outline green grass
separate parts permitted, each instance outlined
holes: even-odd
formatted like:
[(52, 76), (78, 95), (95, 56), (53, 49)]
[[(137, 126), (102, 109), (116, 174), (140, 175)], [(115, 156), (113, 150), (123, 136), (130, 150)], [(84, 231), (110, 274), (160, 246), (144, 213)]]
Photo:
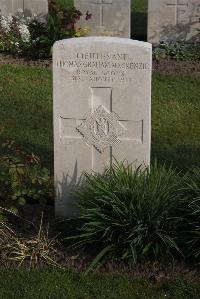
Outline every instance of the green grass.
[(153, 76), (152, 119), (152, 156), (157, 158), (161, 161), (173, 162), (178, 168), (189, 168), (193, 166), (200, 166), (200, 103), (199, 99), (200, 85), (200, 76), (184, 75), (160, 75), (158, 74)]
[[(46, 165), (51, 169), (53, 168), (53, 136), (52, 93), (52, 73), (50, 70), (33, 68), (22, 66), (5, 66), (0, 66), (0, 105), (1, 109), (0, 128), (4, 126), (4, 131), (0, 137), (0, 141), (7, 139), (13, 139), (24, 148), (41, 155)], [(200, 76), (186, 75), (167, 75), (155, 74), (153, 78), (152, 117), (152, 159), (156, 158), (161, 161), (173, 162), (175, 166), (185, 169), (195, 165), (200, 167), (200, 103), (199, 99), (200, 87)]]
[(34, 69), (27, 67), (19, 67), (5, 66), (0, 68), (0, 105), (1, 109), (0, 128), (4, 127), (3, 139), (12, 139), (14, 140), (25, 148), (38, 153), (43, 156), (44, 160), (51, 164), (53, 163), (52, 159), (53, 155), (52, 152), (53, 140), (52, 109), (52, 83), (51, 72), (46, 70)]
[(49, 298), (56, 299), (56, 298), (63, 299), (114, 299), (162, 299), (166, 298), (181, 299), (198, 299), (200, 292), (200, 286), (198, 282), (182, 279), (178, 279), (167, 281), (163, 283), (155, 283), (142, 279), (135, 279), (130, 275), (95, 274), (87, 276), (68, 271), (45, 270), (35, 271), (3, 270), (0, 271), (0, 298), (7, 299), (17, 298), (24, 299), (30, 299), (34, 298), (43, 299)]
[(148, 4), (148, 0), (133, 0), (132, 3), (131, 25), (132, 38), (134, 39), (143, 40), (145, 41), (147, 38), (147, 16)]
[(62, 8), (66, 8), (65, 7), (69, 8), (73, 6), (74, 5), (74, 1), (72, 0), (56, 0), (57, 4)]

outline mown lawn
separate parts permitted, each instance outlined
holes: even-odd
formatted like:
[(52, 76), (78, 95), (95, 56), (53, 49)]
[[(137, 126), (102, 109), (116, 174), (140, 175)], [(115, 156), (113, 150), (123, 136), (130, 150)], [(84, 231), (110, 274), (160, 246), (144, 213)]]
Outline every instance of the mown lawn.
[[(0, 66), (0, 105), (1, 109), (0, 128), (4, 127), (4, 131), (0, 135), (0, 141), (7, 139), (13, 139), (20, 145), (42, 156), (44, 162), (51, 170), (53, 167), (53, 135), (52, 94), (52, 74), (51, 70), (33, 68), (22, 66), (7, 66)], [(169, 163), (173, 162), (175, 166), (184, 169), (194, 166), (200, 166), (200, 103), (199, 99), (200, 87), (200, 76), (188, 75), (169, 75), (153, 74), (153, 81), (152, 106), (152, 159), (156, 158), (160, 161)]]
[(27, 149), (40, 154), (52, 169), (53, 159), (52, 161), (53, 154), (52, 150), (53, 142), (52, 108), (52, 75), (51, 71), (35, 69), (21, 66), (2, 66), (0, 69), (0, 104), (1, 110), (0, 125), (0, 129), (3, 128), (3, 135), (0, 134), (0, 141), (7, 139), (11, 139), (17, 141), (15, 142)]
[(168, 163), (172, 162), (177, 167), (181, 169), (189, 168), (193, 166), (200, 166), (200, 103), (199, 99), (200, 87), (200, 76), (184, 75), (165, 75), (155, 74), (153, 78), (152, 109), (152, 158), (158, 158), (159, 161), (165, 161)]
[(179, 279), (172, 280), (156, 283), (143, 279), (137, 279), (130, 276), (132, 275), (108, 274), (94, 274), (86, 276), (69, 271), (47, 270), (34, 271), (6, 270), (1, 270), (0, 275), (0, 298), (5, 299), (30, 299), (34, 298), (43, 299), (43, 298), (56, 299), (56, 298), (63, 299), (114, 299), (167, 299), (198, 299), (200, 292), (200, 283), (191, 281), (179, 278)]

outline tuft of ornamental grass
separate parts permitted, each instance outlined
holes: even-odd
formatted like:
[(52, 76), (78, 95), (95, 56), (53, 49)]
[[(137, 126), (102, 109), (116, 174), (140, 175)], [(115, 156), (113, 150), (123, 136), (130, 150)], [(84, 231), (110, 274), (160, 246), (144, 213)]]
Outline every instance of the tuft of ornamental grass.
[(124, 163), (118, 164), (118, 163), (105, 171), (104, 175), (96, 174), (85, 174), (86, 179), (77, 192), (78, 203), (81, 213), (80, 219), (82, 224), (75, 235), (69, 238), (73, 243), (75, 247), (84, 248), (90, 247), (96, 250), (97, 254), (91, 266), (92, 267), (107, 258), (116, 258), (126, 262), (134, 263), (151, 259), (159, 259), (171, 257), (177, 254), (181, 254), (178, 237), (181, 228), (185, 220), (180, 213), (180, 211), (185, 203), (180, 191), (182, 185), (185, 178), (172, 167), (160, 166), (155, 163), (150, 169), (142, 167), (134, 168), (134, 166)]
[(63, 268), (56, 262), (56, 258), (58, 255), (57, 247), (58, 243), (56, 237), (50, 237), (48, 233), (48, 229), (44, 231), (42, 222), (43, 218), (41, 218), (39, 229), (36, 235), (25, 237), (20, 236), (11, 226), (3, 222), (0, 222), (0, 257), (3, 258), (4, 262), (9, 264), (13, 262), (19, 267), (23, 266), (32, 269), (38, 268), (42, 266), (49, 266)]
[(189, 171), (185, 177), (185, 184), (184, 188), (183, 188), (188, 198), (189, 198), (192, 200), (200, 200), (200, 169), (199, 167), (195, 167), (197, 168), (194, 168), (190, 171)]
[(185, 226), (185, 236), (184, 240), (187, 246), (185, 247), (188, 249), (186, 254), (190, 256), (190, 257), (199, 258), (200, 256), (200, 168), (195, 168), (190, 171), (189, 171), (185, 177), (184, 187), (183, 187), (182, 191), (185, 198), (187, 199), (186, 204), (187, 204), (185, 208), (185, 217), (186, 221)]

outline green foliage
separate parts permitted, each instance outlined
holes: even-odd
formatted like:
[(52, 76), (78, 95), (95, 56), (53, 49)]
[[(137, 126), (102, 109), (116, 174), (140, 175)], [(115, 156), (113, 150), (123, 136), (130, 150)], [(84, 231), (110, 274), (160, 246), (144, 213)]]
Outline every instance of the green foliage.
[(153, 57), (157, 60), (168, 58), (170, 58), (178, 60), (200, 60), (200, 44), (199, 42), (195, 43), (175, 42), (161, 42), (158, 46), (153, 49)]
[(184, 188), (182, 189), (184, 197), (187, 198), (187, 206), (183, 209), (185, 209), (185, 218), (186, 222), (185, 225), (184, 240), (187, 245), (186, 248), (186, 254), (192, 257), (194, 257), (198, 259), (200, 258), (200, 168), (194, 168), (189, 172), (185, 178), (185, 181)]
[(40, 161), (39, 157), (38, 157), (32, 153), (28, 153), (22, 150), (16, 146), (14, 141), (8, 141), (4, 143), (3, 142), (2, 147), (3, 153), (0, 158), (0, 206), (11, 210), (16, 213), (20, 207), (25, 205), (28, 202), (32, 203), (40, 201), (45, 201), (52, 197), (53, 192), (51, 184), (50, 175), (48, 169), (42, 167)]
[(30, 33), (31, 39), (30, 43), (25, 47), (22, 50), (22, 55), (33, 59), (42, 58), (49, 58), (51, 55), (51, 48), (54, 42), (54, 41), (50, 34), (47, 24), (39, 22), (40, 21), (34, 20), (29, 23), (28, 28)]
[(165, 259), (169, 257), (176, 257), (177, 255), (199, 259), (200, 255), (200, 168), (195, 168), (183, 175), (171, 167), (159, 166), (155, 163), (151, 168), (142, 169), (141, 167), (134, 169), (132, 165), (126, 165), (122, 163), (115, 165), (104, 173), (104, 175), (96, 174), (91, 175), (87, 174), (85, 180), (76, 193), (81, 216), (77, 231), (73, 236), (65, 239), (72, 242), (73, 246), (85, 249), (92, 248), (96, 248), (96, 256), (87, 271), (88, 272), (97, 266), (102, 261), (115, 258), (127, 262), (136, 263), (139, 261)]
[(179, 229), (183, 226), (184, 219), (179, 215), (183, 202), (182, 198), (178, 191), (181, 187), (184, 179), (180, 174), (170, 167), (168, 168), (164, 166), (160, 167), (156, 164), (151, 167), (151, 172), (148, 168), (144, 169), (140, 168), (134, 169), (132, 165), (117, 164), (110, 169), (106, 171), (104, 175), (95, 174), (91, 175), (86, 174), (86, 180), (77, 192), (78, 201), (81, 212), (80, 218), (83, 224), (79, 227), (77, 235), (71, 238), (76, 246), (84, 248), (90, 246), (99, 250), (97, 257), (92, 264), (96, 264), (105, 257), (115, 257), (125, 261), (136, 262), (147, 259), (156, 259), (165, 258), (176, 253), (181, 253), (178, 244)]
[(78, 37), (86, 34), (88, 30), (85, 27), (81, 30), (76, 30), (75, 25), (76, 21), (83, 17), (87, 20), (91, 19), (91, 14), (87, 11), (84, 16), (80, 11), (73, 7), (64, 7), (57, 5), (55, 0), (49, 0), (49, 13), (48, 17), (45, 21), (37, 20), (37, 18), (27, 19), (22, 15), (20, 18), (12, 16), (6, 17), (0, 15), (0, 51), (24, 56), (34, 59), (51, 57), (51, 50), (54, 43), (58, 40), (74, 37)]
[(18, 19), (17, 17), (11, 16), (6, 17), (0, 15), (0, 51), (3, 52), (8, 52), (12, 54), (18, 54), (22, 52), (24, 48), (28, 47), (28, 46), (30, 42), (30, 34), (27, 25), (23, 19)]
[(79, 20), (82, 15), (82, 13), (73, 7), (69, 9), (59, 7), (54, 0), (51, 0), (50, 3), (49, 17), (48, 24), (48, 29), (52, 37), (53, 41), (59, 40), (65, 38), (75, 36), (76, 31), (75, 30), (75, 24), (77, 20)]

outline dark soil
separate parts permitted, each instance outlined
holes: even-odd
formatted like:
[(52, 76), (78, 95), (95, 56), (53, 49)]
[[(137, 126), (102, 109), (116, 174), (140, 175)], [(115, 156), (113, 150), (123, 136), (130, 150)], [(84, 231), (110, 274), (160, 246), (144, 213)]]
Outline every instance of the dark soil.
[(153, 63), (153, 69), (154, 71), (166, 74), (177, 74), (181, 73), (188, 74), (200, 74), (200, 61), (178, 61), (171, 59), (163, 59), (158, 61), (154, 60)]
[[(42, 225), (42, 230), (48, 238), (49, 240), (53, 240), (56, 235), (58, 242), (54, 247), (55, 251), (49, 254), (53, 261), (54, 260), (57, 266), (64, 268), (72, 267), (78, 271), (85, 271), (89, 266), (97, 253), (95, 249), (86, 252), (76, 250), (62, 242), (58, 234), (59, 230), (54, 217), (54, 207), (49, 205), (42, 206), (38, 204), (33, 205), (26, 205), (21, 212), (21, 217), (13, 217), (13, 214), (9, 219), (9, 225), (18, 237), (28, 240), (36, 240), (41, 223)], [(199, 280), (200, 278), (200, 269), (198, 264), (194, 264), (194, 262), (184, 262), (177, 260), (166, 260), (161, 263), (157, 262), (148, 262), (135, 265), (127, 264), (114, 260), (112, 260), (105, 263), (98, 271), (105, 273), (128, 273), (138, 278), (138, 277), (150, 279), (156, 282), (159, 282), (180, 276), (192, 279)], [(9, 259), (9, 251), (7, 255), (0, 247), (0, 268), (18, 268), (18, 263)], [(49, 266), (44, 259), (39, 258), (35, 268), (44, 268)], [(25, 269), (29, 268), (29, 260), (25, 260), (21, 267)], [(70, 223), (67, 221), (62, 224), (67, 227)], [(0, 237), (0, 243), (3, 241)]]
[(0, 53), (0, 65), (23, 65), (35, 67), (48, 68), (52, 65), (52, 60), (50, 59), (43, 59), (45, 60), (40, 59), (36, 60), (31, 60), (26, 58), (11, 56), (13, 55), (4, 54)]
[[(153, 63), (153, 71), (154, 71), (166, 74), (177, 74), (182, 73), (186, 74), (190, 73), (195, 74), (200, 74), (200, 61), (177, 61), (173, 59), (162, 59), (158, 61), (154, 60)], [(24, 58), (19, 57), (15, 57), (10, 55), (0, 53), (0, 65), (9, 65), (7, 64), (16, 65), (24, 65), (34, 67), (48, 68), (52, 66), (52, 59), (36, 60), (31, 60)]]

